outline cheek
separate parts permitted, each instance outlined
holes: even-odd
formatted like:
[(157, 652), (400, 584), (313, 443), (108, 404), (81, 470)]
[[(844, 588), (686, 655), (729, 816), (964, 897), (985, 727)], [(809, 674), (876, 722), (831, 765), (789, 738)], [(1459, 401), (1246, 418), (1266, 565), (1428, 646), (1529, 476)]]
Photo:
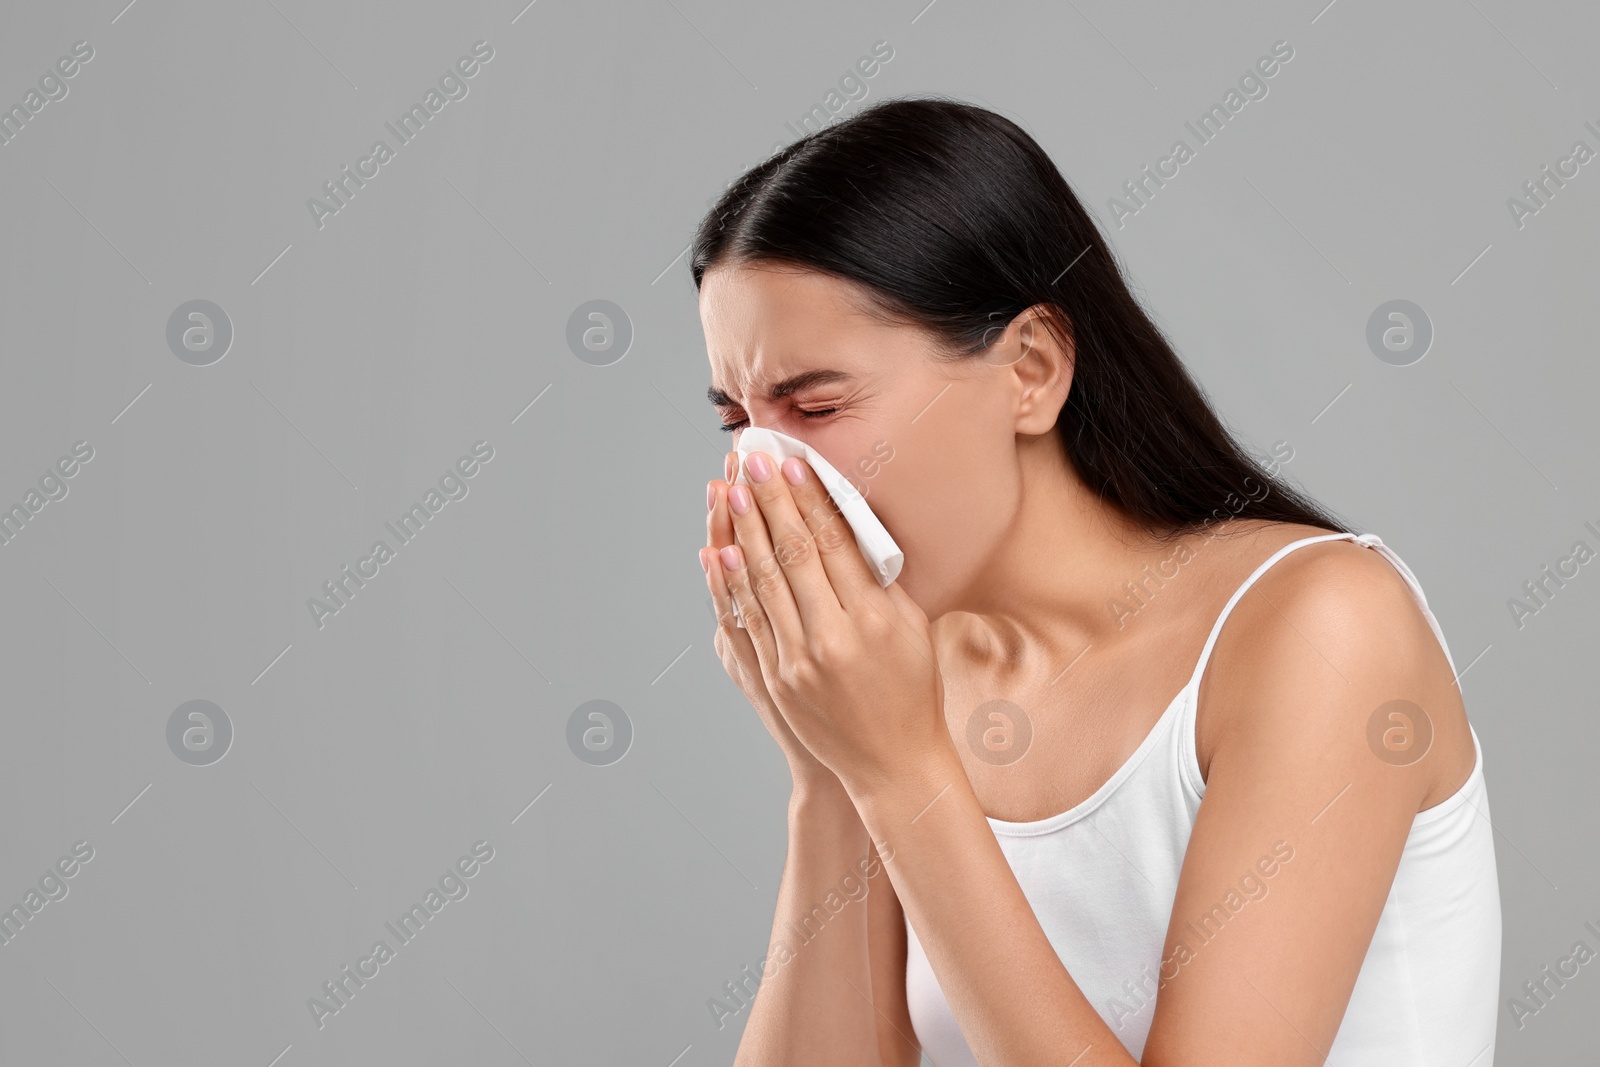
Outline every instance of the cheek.
[(872, 477), (866, 479), (859, 470), (856, 479), (869, 504), (906, 554), (905, 589), (920, 601), (919, 592), (935, 600), (941, 590), (964, 583), (990, 557), (1015, 505), (1015, 488), (995, 473), (1012, 470), (1012, 457), (986, 455), (964, 443), (949, 441), (939, 445), (905, 441), (895, 448), (892, 459), (878, 464)]

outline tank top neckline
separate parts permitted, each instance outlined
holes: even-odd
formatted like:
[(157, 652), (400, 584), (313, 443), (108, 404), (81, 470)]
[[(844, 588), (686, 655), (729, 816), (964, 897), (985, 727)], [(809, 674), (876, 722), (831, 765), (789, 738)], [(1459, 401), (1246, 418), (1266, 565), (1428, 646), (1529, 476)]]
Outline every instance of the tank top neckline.
[[(1289, 551), (1310, 543), (1347, 538), (1371, 547), (1385, 547), (1376, 535), (1335, 532), (1302, 538), (1283, 545), (1262, 561), (1233, 593), (1214, 622), (1198, 660), (1190, 676), (1130, 756), (1114, 773), (1086, 798), (1069, 809), (1035, 820), (1004, 820), (984, 815), (996, 836), (1029, 837), (1049, 833), (1081, 821), (1109, 800), (1154, 750), (1181, 712), (1197, 698), (1196, 689), (1213, 647), (1232, 608), (1262, 573)], [(1482, 751), (1476, 730), (1468, 723), (1475, 750), (1475, 764), (1462, 785), (1446, 799), (1417, 813), (1413, 821), (1413, 831), (1459, 807), (1482, 782)], [(1183, 768), (1187, 779), (1191, 777), (1195, 793), (1203, 795), (1205, 786), (1191, 748), (1185, 761), (1196, 765)], [(1408, 567), (1401, 573), (1420, 597), (1420, 590)], [(1443, 645), (1443, 637), (1424, 602), (1422, 606)]]

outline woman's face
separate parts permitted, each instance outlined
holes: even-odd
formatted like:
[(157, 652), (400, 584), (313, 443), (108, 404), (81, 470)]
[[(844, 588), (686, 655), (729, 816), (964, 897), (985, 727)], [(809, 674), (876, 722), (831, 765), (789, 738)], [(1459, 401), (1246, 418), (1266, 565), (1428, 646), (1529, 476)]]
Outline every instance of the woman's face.
[(886, 323), (864, 311), (858, 286), (830, 275), (794, 267), (713, 267), (703, 278), (699, 303), (711, 368), (711, 397), (736, 449), (740, 430), (754, 424), (804, 440), (854, 483), (906, 555), (899, 583), (931, 619), (960, 606), (962, 592), (978, 579), (1019, 508), (1021, 483), (1017, 449), (1019, 399), (1026, 385), (1002, 358), (975, 357), (959, 362), (937, 361), (932, 337), (920, 328)]

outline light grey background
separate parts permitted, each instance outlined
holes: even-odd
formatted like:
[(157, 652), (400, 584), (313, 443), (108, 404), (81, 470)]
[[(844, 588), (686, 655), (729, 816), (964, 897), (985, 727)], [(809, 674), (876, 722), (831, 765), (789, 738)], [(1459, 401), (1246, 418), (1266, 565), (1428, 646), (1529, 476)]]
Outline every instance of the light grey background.
[[(703, 397), (709, 373), (684, 251), (696, 220), (729, 180), (771, 152), (878, 40), (894, 49), (865, 98), (937, 91), (998, 109), (1036, 135), (1101, 222), (1143, 296), (1232, 427), (1261, 455), (1287, 441), (1290, 478), (1398, 550), (1420, 577), (1449, 640), (1486, 760), (1504, 905), (1503, 1001), (1600, 923), (1595, 700), (1600, 564), (1589, 564), (1520, 629), (1506, 602), (1600, 523), (1594, 322), (1600, 162), (1591, 162), (1519, 229), (1506, 202), (1600, 123), (1597, 8), (1574, 2), (1011, 4), (957, 0), (752, 5), (720, 0), (428, 4), (99, 0), (7, 5), (0, 17), (0, 104), (10, 107), (81, 39), (95, 55), (0, 153), (0, 504), (10, 508), (80, 439), (95, 455), (0, 553), (0, 906), (11, 907), (80, 839), (95, 855), (0, 953), (0, 1062), (24, 1064), (728, 1064), (744, 1020), (717, 1029), (706, 1001), (764, 953), (785, 846), (786, 765), (714, 656), (702, 573), (703, 481), (718, 475), (724, 440)], [(468, 887), (319, 1030), (306, 1004), (479, 839), (495, 849)], [(1226, 128), (1120, 229), (1106, 204), (1281, 39), (1295, 54)], [(1594, 1058), (1600, 965), (1587, 966), (1519, 1031), (1503, 1002), (1496, 1064), (1566, 1064)], [(429, 125), (319, 229), (306, 205), (480, 39), (495, 52)], [(320, 630), (306, 606), (481, 439), (495, 457)], [(1367, 348), (1367, 317), (1392, 298), (1420, 304), (1436, 333), (1420, 362), (1392, 367)], [(224, 359), (194, 367), (167, 346), (168, 316), (195, 298), (221, 306), (235, 333)], [(225, 758), (195, 767), (168, 748), (168, 718), (188, 700), (214, 701), (234, 728)], [(568, 718), (591, 699), (619, 705), (635, 731), (625, 759), (596, 767), (567, 745)], [(595, 298), (623, 308), (634, 334), (622, 359), (596, 367), (567, 345), (568, 316)]]

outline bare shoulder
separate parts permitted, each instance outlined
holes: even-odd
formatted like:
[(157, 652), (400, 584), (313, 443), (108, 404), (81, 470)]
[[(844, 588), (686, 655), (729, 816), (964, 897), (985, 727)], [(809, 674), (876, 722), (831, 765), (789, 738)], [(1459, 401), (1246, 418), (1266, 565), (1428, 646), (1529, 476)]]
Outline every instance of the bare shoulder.
[[(1196, 729), (1206, 783), (1184, 859), (1164, 947), (1184, 968), (1159, 994), (1144, 1050), (1144, 1062), (1318, 1063), (1334, 1041), (1421, 812), (1460, 789), (1471, 771), (1471, 740), (1449, 663), (1403, 574), (1379, 551), (1347, 537), (1296, 546), (1260, 572), (1223, 623), (1199, 686)], [(1237, 575), (1235, 587), (1283, 546), (1322, 532), (1282, 526), (1230, 535), (1202, 551), (1212, 553), (1208, 582), (1215, 592)], [(1290, 872), (1277, 877), (1257, 916), (1216, 939), (1196, 932), (1208, 910), (1225, 919), (1229, 887), (1270, 842), (1279, 867), (1292, 858)], [(1194, 954), (1191, 939), (1208, 946)]]
[[(1230, 745), (1322, 745), (1327, 761), (1353, 764), (1382, 763), (1386, 776), (1403, 778), (1416, 793), (1418, 812), (1450, 796), (1468, 779), (1477, 758), (1455, 674), (1415, 595), (1401, 572), (1375, 548), (1344, 538), (1296, 547), (1262, 573), (1235, 605), (1219, 635), (1200, 687), (1195, 740), (1202, 771), (1207, 772), (1218, 752)], [(1284, 544), (1329, 531), (1283, 525), (1247, 532), (1236, 544), (1242, 560), (1262, 562)]]

